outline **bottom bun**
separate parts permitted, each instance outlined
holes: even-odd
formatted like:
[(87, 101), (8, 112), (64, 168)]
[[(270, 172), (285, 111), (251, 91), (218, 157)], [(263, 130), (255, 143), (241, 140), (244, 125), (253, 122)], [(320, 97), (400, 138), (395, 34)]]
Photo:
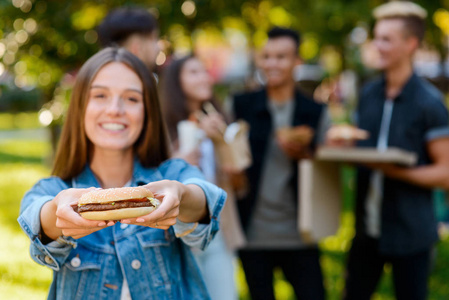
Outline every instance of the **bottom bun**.
[(124, 208), (112, 210), (104, 211), (93, 211), (81, 212), (80, 215), (85, 219), (102, 221), (105, 220), (118, 220), (131, 218), (135, 218), (141, 216), (146, 215), (150, 213), (156, 209), (156, 207), (137, 207), (133, 208)]

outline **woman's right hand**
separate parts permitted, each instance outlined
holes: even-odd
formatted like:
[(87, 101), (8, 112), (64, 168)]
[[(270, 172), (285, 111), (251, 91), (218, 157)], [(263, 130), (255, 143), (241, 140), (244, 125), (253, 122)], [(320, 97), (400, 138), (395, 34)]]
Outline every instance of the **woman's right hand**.
[(60, 192), (56, 197), (44, 205), (41, 211), (41, 223), (42, 229), (47, 236), (53, 240), (56, 240), (60, 235), (69, 236), (77, 239), (88, 235), (106, 227), (114, 225), (115, 221), (95, 221), (84, 219), (74, 210), (73, 206), (78, 204), (78, 200), (83, 194), (95, 189), (96, 188), (80, 189), (71, 188)]
[(199, 120), (199, 126), (206, 134), (206, 136), (213, 140), (219, 141), (222, 140), (227, 126), (224, 120), (223, 116), (218, 113), (214, 113), (204, 114)]

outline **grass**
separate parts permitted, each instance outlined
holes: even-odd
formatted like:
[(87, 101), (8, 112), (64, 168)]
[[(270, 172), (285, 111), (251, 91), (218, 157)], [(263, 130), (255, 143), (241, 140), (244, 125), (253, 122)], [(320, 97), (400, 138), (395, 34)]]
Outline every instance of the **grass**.
[[(13, 300), (45, 299), (51, 280), (51, 273), (50, 269), (43, 267), (32, 261), (29, 255), (29, 241), (20, 228), (16, 220), (19, 212), (20, 201), (24, 193), (39, 179), (49, 175), (49, 168), (44, 164), (50, 152), (50, 144), (41, 141), (0, 140), (0, 294)], [(344, 211), (341, 221), (342, 225), (336, 235), (325, 239), (319, 244), (323, 253), (321, 263), (323, 269), (328, 300), (335, 300), (340, 299), (344, 285), (344, 263), (351, 239), (354, 233), (353, 227), (354, 221), (351, 209), (353, 201), (352, 194), (354, 187), (351, 169), (345, 169), (343, 175), (348, 179), (344, 188), (346, 197)], [(429, 300), (438, 300), (449, 299), (449, 239), (447, 231), (437, 247), (437, 254), (429, 284), (430, 292)], [(387, 300), (394, 299), (391, 278), (391, 268), (386, 266), (384, 275), (372, 300)], [(295, 299), (292, 289), (284, 279), (281, 271), (276, 271), (275, 276), (275, 292), (278, 300), (290, 300)], [(239, 266), (236, 276), (240, 299), (244, 300), (250, 299), (243, 272)]]
[(7, 295), (9, 299), (45, 299), (51, 279), (51, 271), (33, 262), (29, 254), (29, 240), (21, 230), (16, 220), (19, 213), (20, 201), (24, 193), (39, 179), (49, 174), (49, 169), (42, 164), (50, 148), (46, 143), (37, 141), (27, 142), (9, 140), (0, 142), (0, 238), (2, 246), (0, 248), (0, 295)]
[(0, 130), (26, 129), (37, 128), (42, 127), (39, 122), (38, 117), (38, 112), (22, 112), (20, 113), (0, 113)]

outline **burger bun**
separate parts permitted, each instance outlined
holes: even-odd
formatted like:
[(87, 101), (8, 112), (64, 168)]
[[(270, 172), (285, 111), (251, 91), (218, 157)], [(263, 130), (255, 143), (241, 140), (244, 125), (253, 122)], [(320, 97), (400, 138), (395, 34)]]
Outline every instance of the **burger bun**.
[(146, 207), (124, 208), (114, 210), (98, 211), (93, 211), (81, 212), (80, 215), (84, 218), (90, 220), (96, 220), (100, 221), (107, 220), (119, 220), (139, 217), (150, 213), (156, 209), (156, 207)]

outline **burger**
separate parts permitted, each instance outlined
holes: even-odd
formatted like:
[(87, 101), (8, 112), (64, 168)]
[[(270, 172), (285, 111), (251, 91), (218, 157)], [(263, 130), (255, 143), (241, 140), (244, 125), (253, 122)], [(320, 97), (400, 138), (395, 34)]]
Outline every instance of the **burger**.
[(348, 124), (339, 124), (333, 126), (328, 130), (327, 134), (327, 138), (331, 140), (341, 140), (345, 141), (358, 140), (364, 140), (368, 139), (369, 135), (369, 133), (365, 130), (363, 130)]
[(304, 146), (308, 146), (311, 142), (314, 136), (314, 130), (310, 127), (306, 125), (299, 125), (301, 126), (289, 127), (284, 127), (277, 130), (277, 134), (278, 138), (282, 140), (282, 141), (296, 143), (296, 142)]
[(149, 214), (153, 211), (160, 205), (160, 201), (154, 198), (154, 196), (151, 191), (143, 187), (125, 187), (121, 188), (114, 188), (97, 190), (91, 191), (82, 195), (75, 210), (85, 219), (94, 220), (118, 220), (137, 217)]

